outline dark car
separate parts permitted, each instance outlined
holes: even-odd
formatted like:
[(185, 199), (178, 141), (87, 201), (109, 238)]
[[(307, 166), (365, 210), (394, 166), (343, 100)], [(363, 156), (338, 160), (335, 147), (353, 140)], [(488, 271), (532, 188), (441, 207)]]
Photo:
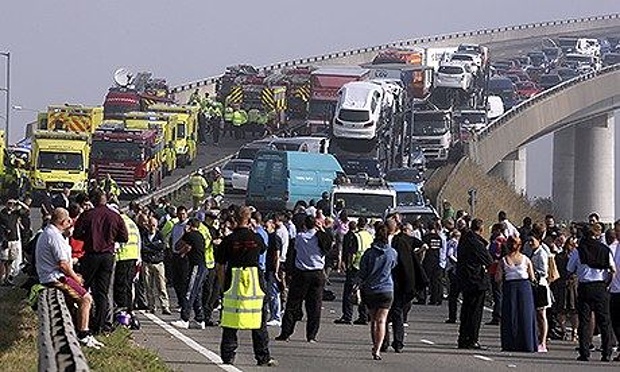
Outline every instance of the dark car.
[(556, 73), (561, 77), (563, 81), (566, 81), (574, 78), (581, 75), (577, 72), (577, 71), (571, 68), (565, 67), (561, 67), (556, 70)]
[(549, 61), (546, 55), (541, 51), (534, 51), (527, 54), (530, 58), (532, 63), (531, 65), (536, 67), (540, 67), (547, 71), (549, 67)]
[(561, 64), (562, 52), (561, 48), (557, 47), (546, 47), (542, 49), (542, 51), (545, 55), (549, 61), (550, 67), (553, 68), (560, 65)]
[(616, 64), (620, 63), (620, 53), (607, 53), (603, 55), (602, 61), (603, 67), (607, 67)]
[(540, 67), (532, 66), (528, 66), (525, 71), (530, 78), (531, 81), (538, 83), (541, 75), (545, 74), (545, 69)]
[(513, 82), (509, 79), (505, 77), (500, 76), (496, 76), (489, 79), (488, 86), (488, 90), (490, 95), (495, 95), (501, 97), (504, 104), (505, 109), (509, 109), (515, 105), (517, 100), (516, 88)]
[(553, 87), (561, 83), (562, 82), (562, 78), (556, 73), (554, 74), (549, 74), (541, 75), (539, 84), (542, 89), (545, 90)]

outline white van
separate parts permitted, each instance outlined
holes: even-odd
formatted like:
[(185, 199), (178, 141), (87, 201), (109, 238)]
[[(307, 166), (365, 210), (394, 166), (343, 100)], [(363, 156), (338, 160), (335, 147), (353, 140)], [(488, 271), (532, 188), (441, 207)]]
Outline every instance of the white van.
[(504, 105), (503, 101), (501, 97), (497, 96), (490, 95), (488, 98), (488, 104), (487, 102), (488, 111), (487, 115), (489, 120), (490, 121), (499, 117), (503, 115), (505, 111)]
[(383, 90), (381, 86), (370, 82), (351, 82), (344, 85), (338, 92), (339, 96), (333, 121), (333, 137), (338, 138), (364, 139), (370, 140), (376, 137), (382, 114), (383, 100)]

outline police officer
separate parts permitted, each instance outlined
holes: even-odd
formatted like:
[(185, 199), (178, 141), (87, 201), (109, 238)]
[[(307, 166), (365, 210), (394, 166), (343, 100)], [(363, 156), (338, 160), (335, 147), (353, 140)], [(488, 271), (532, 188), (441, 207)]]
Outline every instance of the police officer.
[(191, 189), (193, 204), (193, 209), (197, 209), (202, 203), (204, 199), (206, 190), (207, 190), (208, 186), (201, 169), (200, 169), (190, 178), (189, 183)]
[(220, 348), (220, 354), (224, 364), (234, 364), (237, 346), (237, 329), (251, 329), (254, 354), (258, 366), (277, 366), (277, 361), (271, 357), (268, 346), (269, 335), (266, 327), (267, 311), (264, 299), (264, 280), (259, 269), (259, 256), (266, 251), (266, 246), (260, 237), (249, 228), (251, 213), (250, 207), (240, 207), (236, 217), (237, 226), (232, 233), (223, 239), (216, 257), (218, 279), (224, 284), (225, 292), (223, 297), (222, 316), (222, 338)]
[(188, 100), (188, 104), (191, 105), (199, 105), (201, 100), (201, 99), (198, 87), (195, 90), (190, 96)]
[[(133, 310), (133, 282), (136, 272), (136, 267), (140, 258), (141, 236), (139, 229), (135, 222), (129, 218), (126, 214), (122, 213), (121, 216), (128, 232), (128, 239), (127, 243), (121, 243), (116, 253), (116, 261), (113, 286), (113, 295), (114, 301), (119, 310), (124, 310), (131, 314)], [(118, 210), (117, 206), (114, 205), (110, 208)]]

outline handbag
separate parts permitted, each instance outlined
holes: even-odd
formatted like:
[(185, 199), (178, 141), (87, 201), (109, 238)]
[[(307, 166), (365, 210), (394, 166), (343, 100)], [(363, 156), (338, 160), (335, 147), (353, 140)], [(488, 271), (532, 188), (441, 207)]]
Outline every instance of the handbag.
[(549, 283), (553, 283), (555, 281), (560, 278), (559, 270), (558, 269), (555, 260), (555, 255), (549, 255), (548, 260), (548, 275), (547, 279)]
[(541, 308), (549, 306), (549, 297), (548, 293), (549, 289), (547, 286), (537, 284), (533, 286), (533, 291), (535, 307), (537, 308)]

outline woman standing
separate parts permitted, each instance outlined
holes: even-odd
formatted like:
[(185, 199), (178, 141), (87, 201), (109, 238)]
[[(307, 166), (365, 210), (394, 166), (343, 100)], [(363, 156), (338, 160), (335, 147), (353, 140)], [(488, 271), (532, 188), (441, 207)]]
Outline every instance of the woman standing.
[(397, 252), (388, 244), (388, 228), (384, 223), (378, 223), (375, 229), (375, 239), (370, 249), (366, 250), (361, 258), (359, 276), (362, 299), (367, 308), (371, 319), (370, 324), (371, 338), (373, 343), (372, 354), (374, 360), (381, 360), (380, 351), (386, 332), (386, 325), (387, 317), (393, 298), (394, 286), (391, 273), (397, 262)]
[(502, 258), (497, 268), (495, 280), (499, 283), (503, 282), (502, 286), (501, 327), (501, 347), (503, 351), (512, 351), (533, 352), (537, 351), (536, 328), (534, 299), (530, 282), (534, 280), (534, 272), (532, 262), (526, 256), (521, 253), (521, 239), (510, 236), (505, 243), (509, 253)]
[(547, 353), (547, 347), (546, 342), (548, 330), (548, 322), (546, 314), (546, 310), (551, 307), (552, 302), (549, 287), (548, 279), (549, 264), (548, 266), (549, 254), (548, 248), (542, 242), (542, 238), (544, 234), (544, 229), (538, 224), (534, 224), (532, 235), (529, 242), (533, 252), (531, 259), (537, 284), (534, 290), (534, 300), (536, 308), (536, 314), (538, 330), (538, 342), (539, 340), (538, 352)]

